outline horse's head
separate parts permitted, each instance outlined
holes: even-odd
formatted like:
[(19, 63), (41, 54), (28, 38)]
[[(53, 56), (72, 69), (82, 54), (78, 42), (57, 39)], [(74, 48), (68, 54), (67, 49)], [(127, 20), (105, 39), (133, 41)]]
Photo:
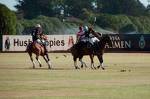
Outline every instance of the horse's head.
[(111, 47), (112, 43), (111, 40), (108, 34), (104, 35), (103, 34), (101, 41), (106, 44), (107, 42)]

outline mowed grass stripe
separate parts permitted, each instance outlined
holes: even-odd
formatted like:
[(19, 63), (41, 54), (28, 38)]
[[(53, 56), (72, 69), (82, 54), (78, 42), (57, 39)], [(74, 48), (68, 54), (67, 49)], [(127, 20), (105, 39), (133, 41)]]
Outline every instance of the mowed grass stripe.
[[(81, 70), (75, 70), (73, 64), (72, 56), (68, 53), (49, 53), (51, 60), (53, 64), (53, 70), (48, 70), (47, 65), (42, 58), (40, 58), (44, 67), (40, 68), (37, 63), (36, 69), (32, 69), (32, 64), (30, 61), (28, 54), (24, 53), (0, 53), (0, 99), (58, 99), (114, 99), (141, 99), (141, 98), (145, 99), (149, 99), (150, 95), (150, 64), (149, 66), (150, 60), (150, 54), (138, 53), (131, 53), (127, 54), (123, 53), (106, 53), (104, 56), (104, 62), (107, 67), (105, 71), (101, 70), (92, 70), (90, 67), (90, 60), (88, 56), (84, 57), (83, 59), (87, 64), (89, 68)], [(96, 57), (94, 59), (96, 65), (98, 65), (98, 61)], [(121, 70), (125, 70), (122, 73)]]

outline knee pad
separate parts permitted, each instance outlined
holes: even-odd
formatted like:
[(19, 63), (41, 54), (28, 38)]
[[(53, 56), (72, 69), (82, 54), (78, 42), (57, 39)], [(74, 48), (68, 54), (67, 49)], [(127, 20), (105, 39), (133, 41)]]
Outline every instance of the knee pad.
[(35, 40), (38, 41), (36, 42), (41, 44), (41, 40), (39, 39)]

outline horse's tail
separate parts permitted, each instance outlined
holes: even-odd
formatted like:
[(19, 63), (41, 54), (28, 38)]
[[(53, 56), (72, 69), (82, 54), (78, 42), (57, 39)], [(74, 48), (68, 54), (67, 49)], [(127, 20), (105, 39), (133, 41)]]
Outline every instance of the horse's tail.
[(65, 51), (70, 52), (71, 52), (72, 47), (71, 47)]
[(67, 49), (67, 52), (71, 53), (74, 48), (75, 44), (73, 46)]

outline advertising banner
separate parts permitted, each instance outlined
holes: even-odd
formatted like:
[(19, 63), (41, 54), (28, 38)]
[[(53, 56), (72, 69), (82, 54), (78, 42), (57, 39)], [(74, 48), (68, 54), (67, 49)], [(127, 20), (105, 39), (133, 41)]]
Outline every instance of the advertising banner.
[(109, 35), (111, 40), (112, 45), (108, 45), (107, 43), (106, 48), (108, 51), (116, 52), (125, 51), (125, 52), (128, 51), (126, 52), (133, 51), (140, 51), (138, 52), (143, 51), (150, 51), (150, 35), (148, 34), (111, 34)]
[(32, 42), (31, 36), (25, 36), (27, 35), (22, 36), (10, 35), (3, 35), (3, 45), (2, 49), (4, 49), (1, 51), (25, 51), (26, 50), (26, 46), (31, 42)]
[[(27, 35), (21, 35), (23, 36), (17, 35), (3, 35), (3, 44), (2, 51), (25, 51), (27, 46), (31, 41), (32, 43), (32, 37)], [(50, 51), (63, 51), (69, 49), (74, 44), (76, 40), (76, 36), (74, 35), (48, 35), (48, 39), (49, 45), (47, 47), (49, 52)]]
[[(139, 52), (144, 51), (150, 52), (150, 35), (148, 34), (109, 34), (111, 41), (111, 45), (106, 44), (106, 51), (111, 52), (130, 52), (135, 51)], [(32, 43), (32, 37), (28, 35), (3, 35), (3, 46), (2, 51), (25, 51), (27, 46), (31, 41)], [(67, 51), (67, 49), (68, 49), (74, 45), (76, 41), (76, 36), (74, 35), (48, 35), (48, 39), (49, 45), (47, 47), (49, 52), (50, 51)]]

